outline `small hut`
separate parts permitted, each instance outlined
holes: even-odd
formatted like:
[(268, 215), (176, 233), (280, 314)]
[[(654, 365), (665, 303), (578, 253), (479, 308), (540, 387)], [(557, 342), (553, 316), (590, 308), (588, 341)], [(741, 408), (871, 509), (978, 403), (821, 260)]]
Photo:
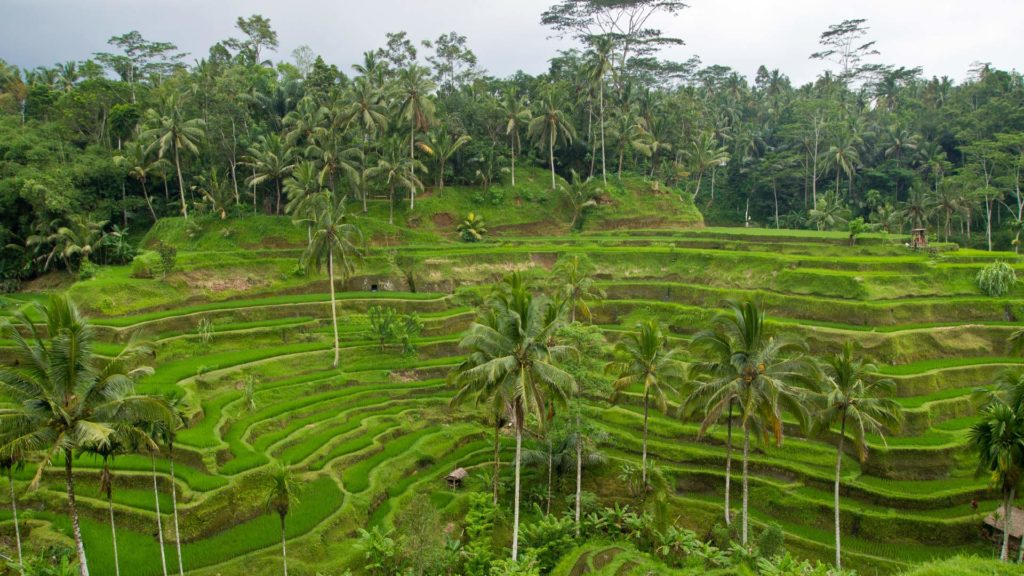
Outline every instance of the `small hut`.
[(927, 230), (924, 228), (916, 228), (912, 230), (912, 235), (910, 243), (910, 247), (916, 249), (921, 248), (925, 248), (928, 246), (927, 237)]
[(445, 477), (448, 487), (454, 490), (460, 488), (465, 478), (468, 477), (468, 473), (465, 469), (460, 467), (454, 470)]
[[(987, 536), (994, 542), (1001, 545), (1002, 541), (1005, 519), (1004, 507), (1001, 505), (984, 519), (984, 530)], [(1013, 506), (1009, 536), (1009, 548), (1014, 551), (1020, 546), (1022, 537), (1024, 537), (1024, 510)]]

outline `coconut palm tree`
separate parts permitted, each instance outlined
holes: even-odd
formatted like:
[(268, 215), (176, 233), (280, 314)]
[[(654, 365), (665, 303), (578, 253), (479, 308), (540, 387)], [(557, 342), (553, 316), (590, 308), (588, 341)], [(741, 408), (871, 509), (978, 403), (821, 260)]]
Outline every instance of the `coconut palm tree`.
[(128, 177), (138, 181), (148, 208), (154, 221), (158, 218), (149, 195), (146, 184), (150, 175), (161, 169), (166, 160), (157, 158), (151, 161), (149, 151), (141, 142), (133, 141), (126, 144), (120, 154), (115, 157), (115, 162), (125, 167)]
[(460, 135), (453, 139), (449, 132), (441, 127), (428, 132), (426, 137), (422, 139), (418, 146), (422, 151), (436, 159), (438, 167), (437, 176), (438, 193), (443, 193), (444, 187), (444, 174), (446, 163), (458, 150), (471, 141), (471, 137), (467, 135)]
[(300, 99), (295, 108), (286, 114), (283, 119), (283, 124), (286, 129), (285, 142), (290, 146), (306, 146), (312, 144), (314, 140), (328, 132), (330, 117), (329, 110), (317, 103), (313, 97), (307, 95)]
[(377, 164), (366, 171), (366, 178), (379, 180), (389, 190), (389, 224), (393, 224), (394, 201), (396, 189), (400, 187), (408, 189), (411, 195), (415, 195), (416, 190), (423, 190), (423, 185), (416, 172), (426, 172), (425, 166), (418, 159), (405, 157), (400, 151), (400, 147), (395, 140), (389, 140), (384, 146), (384, 150), (377, 160)]
[(295, 166), (295, 150), (276, 134), (272, 134), (260, 136), (257, 143), (250, 147), (245, 163), (253, 168), (253, 174), (246, 181), (247, 185), (254, 187), (269, 181), (274, 183), (276, 194), (275, 214), (281, 214), (282, 186), (284, 178), (291, 173)]
[(156, 457), (160, 452), (160, 444), (166, 437), (168, 428), (175, 424), (159, 421), (148, 421), (141, 424), (148, 438), (146, 443), (151, 460), (155, 513), (157, 528), (157, 541), (159, 548), (163, 576), (167, 576), (168, 572), (167, 567), (162, 517), (160, 510), (160, 504)]
[(302, 261), (308, 272), (320, 272), (326, 264), (330, 289), (332, 321), (334, 340), (334, 358), (332, 366), (337, 369), (340, 361), (340, 343), (338, 330), (335, 291), (335, 273), (336, 265), (345, 281), (354, 271), (356, 262), (362, 257), (363, 236), (358, 227), (348, 221), (345, 198), (322, 192), (312, 211), (312, 239), (302, 255)]
[(552, 191), (556, 190), (554, 151), (555, 145), (561, 142), (570, 144), (575, 136), (575, 130), (570, 119), (566, 113), (556, 106), (553, 98), (549, 96), (539, 114), (532, 119), (528, 126), (528, 134), (535, 142), (538, 147), (542, 149), (546, 147), (548, 152), (551, 175), (551, 181)]
[(601, 152), (602, 182), (607, 186), (605, 135), (605, 116), (604, 97), (605, 79), (615, 68), (611, 57), (615, 47), (615, 40), (610, 35), (600, 35), (592, 37), (590, 41), (591, 46), (586, 55), (587, 61), (587, 71), (590, 82), (597, 85), (598, 91), (599, 125)]
[[(339, 100), (339, 106), (335, 114), (336, 128), (356, 127), (363, 136), (362, 141), (363, 150), (362, 157), (365, 161), (368, 151), (375, 136), (386, 132), (388, 127), (387, 108), (380, 89), (363, 75), (354, 81), (351, 89), (343, 100)], [(364, 213), (368, 212), (367, 199), (368, 192), (367, 183), (362, 181), (362, 200)], [(365, 163), (360, 172), (364, 173), (366, 169)]]
[(18, 566), (20, 574), (24, 576), (25, 572), (25, 568), (22, 551), (22, 544), (20, 528), (18, 517), (17, 500), (13, 475), (15, 468), (21, 468), (24, 463), (14, 458), (9, 457), (5, 458), (0, 458), (0, 470), (4, 471), (8, 478), (9, 487), (11, 502), (11, 508), (15, 532), (15, 538), (18, 561)]
[(40, 254), (44, 270), (49, 269), (55, 260), (59, 258), (70, 273), (78, 270), (82, 265), (90, 262), (91, 255), (103, 244), (106, 234), (104, 229), (109, 222), (92, 219), (91, 214), (75, 214), (68, 215), (65, 226), (58, 226), (47, 234), (34, 234), (26, 238), (26, 247), (35, 247)]
[(680, 349), (670, 346), (668, 339), (654, 320), (638, 324), (636, 331), (627, 335), (617, 344), (616, 349), (619, 359), (606, 365), (605, 372), (614, 376), (612, 401), (619, 399), (624, 392), (631, 388), (642, 387), (643, 411), (644, 409), (641, 465), (644, 490), (648, 486), (647, 450), (649, 406), (652, 399), (663, 413), (667, 409), (667, 393), (678, 394), (672, 383), (684, 381), (685, 366), (679, 359)]
[(493, 323), (474, 322), (460, 343), (461, 347), (480, 359), (480, 363), (459, 372), (455, 380), (458, 386), (484, 398), (507, 398), (516, 439), (512, 560), (518, 560), (519, 520), (522, 453), (522, 437), (527, 417), (532, 415), (543, 425), (552, 406), (566, 403), (567, 395), (576, 386), (574, 377), (555, 364), (572, 352), (570, 347), (554, 344), (554, 332), (560, 324), (557, 316), (549, 313), (551, 303), (542, 296), (534, 297), (521, 283), (512, 287), (494, 301), (495, 318)]
[(150, 127), (141, 134), (140, 140), (152, 142), (149, 150), (157, 150), (159, 158), (163, 159), (168, 153), (172, 153), (178, 179), (179, 191), (183, 217), (188, 218), (188, 211), (184, 192), (186, 188), (181, 168), (181, 157), (183, 153), (199, 154), (199, 144), (205, 137), (205, 122), (200, 118), (186, 119), (183, 108), (176, 96), (172, 95), (168, 100), (162, 113), (152, 109), (147, 110), (145, 124)]
[(232, 188), (226, 180), (222, 180), (216, 169), (211, 168), (208, 175), (200, 175), (198, 185), (193, 188), (199, 192), (204, 203), (209, 205), (209, 209), (222, 220), (227, 219), (227, 212), (235, 202), (236, 197)]
[(852, 187), (852, 179), (857, 167), (860, 163), (860, 158), (857, 146), (858, 142), (856, 136), (847, 132), (843, 132), (829, 148), (827, 154), (826, 159), (831, 165), (835, 167), (836, 175), (836, 187), (835, 192), (839, 196), (840, 175), (845, 174), (848, 178)]
[(288, 199), (284, 213), (292, 215), (297, 219), (306, 223), (307, 227), (307, 244), (312, 241), (312, 232), (313, 212), (323, 189), (322, 173), (312, 161), (306, 161), (298, 164), (284, 184), (284, 189)]
[[(435, 107), (428, 94), (436, 87), (434, 83), (429, 77), (429, 72), (426, 68), (414, 64), (399, 71), (397, 80), (399, 107), (399, 115), (408, 123), (410, 128), (408, 173), (411, 179), (415, 179), (416, 162), (415, 153), (415, 136), (417, 131), (426, 131), (430, 127)], [(410, 210), (415, 209), (415, 188), (410, 188)]]
[(500, 105), (505, 124), (505, 132), (510, 140), (511, 172), (511, 186), (515, 188), (515, 161), (521, 148), (520, 133), (524, 127), (528, 127), (533, 119), (532, 114), (524, 98), (517, 96), (514, 90), (506, 94)]
[(1010, 527), (1012, 523), (1013, 504), (1016, 492), (1024, 475), (1024, 417), (1019, 406), (1015, 407), (998, 400), (991, 403), (982, 410), (981, 421), (973, 425), (969, 433), (969, 440), (978, 457), (977, 475), (989, 474), (991, 483), (1000, 490), (1003, 497), (1003, 509), (1005, 513), (1003, 520), (1003, 539), (1000, 551), (1000, 559), (1004, 562), (1008, 561)]
[(802, 401), (806, 395), (801, 387), (810, 380), (809, 365), (801, 354), (806, 348), (805, 342), (785, 336), (769, 336), (764, 329), (764, 314), (758, 305), (750, 301), (742, 303), (726, 302), (726, 311), (716, 315), (712, 320), (713, 330), (703, 331), (694, 338), (694, 347), (707, 350), (713, 359), (710, 365), (698, 366), (699, 371), (709, 373), (711, 378), (694, 383), (689, 401), (704, 407), (705, 415), (698, 434), (703, 435), (727, 409), (731, 412), (733, 405), (739, 409), (740, 424), (743, 433), (742, 480), (742, 518), (741, 541), (745, 547), (748, 539), (749, 459), (751, 432), (758, 431), (774, 437), (778, 445), (783, 439), (782, 414), (787, 412), (795, 416), (801, 424), (806, 423), (808, 413)]
[[(692, 167), (692, 172), (696, 172), (697, 178), (695, 190), (692, 198), (694, 202), (699, 194), (703, 175), (709, 170), (726, 164), (730, 157), (727, 149), (723, 146), (719, 146), (718, 142), (713, 133), (709, 132), (703, 132), (692, 141), (686, 154)], [(713, 197), (713, 185), (712, 187), (712, 199)]]
[(266, 492), (265, 503), (267, 510), (278, 514), (280, 520), (283, 570), (284, 576), (288, 575), (287, 555), (286, 518), (289, 513), (291, 506), (298, 503), (299, 483), (287, 466), (280, 463), (273, 469), (270, 478), (271, 482)]
[(564, 188), (565, 195), (573, 210), (573, 218), (570, 225), (570, 230), (576, 230), (582, 228), (583, 222), (582, 218), (587, 210), (598, 205), (596, 199), (601, 191), (590, 185), (591, 179), (582, 180), (573, 168), (571, 171), (571, 180), (568, 186)]
[(5, 337), (13, 341), (15, 361), (10, 367), (0, 368), (0, 386), (11, 403), (0, 411), (0, 459), (22, 460), (28, 453), (41, 452), (43, 456), (32, 483), (37, 486), (45, 469), (58, 455), (63, 457), (69, 512), (81, 576), (89, 573), (75, 496), (73, 465), (75, 451), (110, 443), (120, 424), (144, 421), (158, 421), (168, 418), (167, 404), (160, 399), (134, 393), (134, 381), (153, 370), (142, 364), (152, 351), (146, 346), (131, 340), (120, 353), (108, 359), (94, 355), (95, 331), (66, 296), (53, 295), (46, 304), (36, 303), (33, 308), (46, 327), (45, 338), (27, 315), (20, 311), (15, 314), (15, 322), (4, 327)]
[(594, 267), (586, 254), (565, 254), (557, 261), (553, 269), (553, 274), (561, 284), (559, 291), (569, 305), (570, 322), (575, 322), (577, 309), (589, 321), (592, 317), (587, 301), (604, 299), (606, 295), (602, 289), (596, 287), (593, 276)]
[(853, 344), (847, 341), (841, 352), (830, 356), (825, 360), (820, 381), (818, 396), (822, 404), (818, 417), (818, 424), (828, 430), (835, 425), (839, 426), (834, 485), (834, 510), (836, 553), (835, 567), (841, 570), (840, 494), (841, 468), (847, 431), (852, 429), (852, 439), (859, 458), (862, 463), (866, 460), (868, 451), (866, 435), (873, 434), (880, 436), (884, 443), (884, 431), (897, 428), (903, 419), (900, 405), (892, 399), (897, 384), (890, 379), (873, 377), (879, 371), (875, 365), (855, 358)]

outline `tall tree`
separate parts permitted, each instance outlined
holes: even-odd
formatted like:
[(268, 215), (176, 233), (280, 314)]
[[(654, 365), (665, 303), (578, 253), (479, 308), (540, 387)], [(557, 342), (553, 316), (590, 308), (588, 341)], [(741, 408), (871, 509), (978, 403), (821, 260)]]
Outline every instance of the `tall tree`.
[(981, 411), (981, 421), (973, 425), (969, 433), (970, 442), (978, 457), (977, 475), (987, 474), (993, 486), (997, 487), (1003, 497), (1004, 518), (1002, 518), (1003, 536), (1000, 552), (1000, 560), (1007, 562), (1009, 555), (1009, 538), (1011, 530), (1015, 495), (1024, 475), (1024, 417), (1019, 406), (1014, 406), (998, 400), (991, 403)]
[(357, 226), (349, 222), (344, 197), (339, 197), (326, 193), (321, 193), (320, 199), (313, 210), (313, 232), (311, 241), (303, 253), (302, 260), (308, 272), (320, 272), (326, 264), (330, 290), (332, 321), (334, 340), (334, 359), (331, 367), (338, 368), (340, 360), (340, 344), (337, 320), (337, 312), (335, 292), (336, 265), (345, 281), (354, 271), (356, 263), (362, 258), (363, 235)]
[(509, 91), (501, 102), (501, 110), (505, 124), (505, 132), (510, 140), (511, 174), (511, 184), (514, 189), (516, 175), (515, 162), (521, 147), (520, 134), (524, 127), (528, 127), (533, 119), (532, 114), (524, 98), (517, 95), (514, 91)]
[[(415, 152), (416, 131), (426, 131), (430, 126), (434, 113), (434, 104), (429, 93), (435, 88), (435, 84), (428, 78), (426, 68), (415, 65), (411, 65), (398, 73), (398, 85), (400, 108), (400, 115), (410, 126), (409, 149), (409, 162), (408, 166), (410, 178), (415, 178), (416, 163)], [(415, 209), (415, 187), (410, 187), (410, 209)]]
[(275, 513), (279, 516), (281, 533), (283, 575), (288, 576), (286, 519), (293, 505), (298, 503), (299, 483), (291, 471), (286, 465), (280, 463), (272, 470), (270, 478), (270, 486), (266, 489), (265, 504), (268, 511)]
[(617, 379), (612, 383), (614, 390), (613, 401), (617, 399), (629, 389), (637, 387), (642, 388), (643, 415), (642, 457), (641, 462), (643, 487), (646, 493), (648, 484), (647, 449), (649, 406), (652, 400), (663, 413), (667, 407), (667, 398), (669, 393), (677, 396), (678, 392), (671, 383), (684, 381), (684, 366), (679, 359), (680, 349), (671, 346), (667, 337), (662, 332), (656, 321), (648, 321), (638, 325), (636, 331), (628, 334), (617, 344), (616, 349), (619, 359), (606, 365), (605, 371)]
[(884, 440), (884, 432), (895, 429), (902, 421), (901, 406), (892, 398), (896, 388), (895, 382), (889, 379), (874, 377), (879, 372), (875, 365), (854, 357), (854, 350), (852, 342), (847, 342), (841, 352), (827, 357), (823, 367), (823, 376), (818, 384), (822, 408), (817, 416), (821, 426), (827, 429), (838, 425), (838, 439), (834, 483), (835, 567), (841, 570), (841, 557), (840, 492), (842, 459), (848, 427), (852, 432), (852, 439), (859, 458), (862, 463), (866, 460), (868, 451), (867, 434), (879, 435)]
[(566, 113), (556, 106), (553, 99), (549, 97), (540, 113), (531, 120), (528, 127), (528, 133), (534, 140), (539, 149), (547, 148), (551, 177), (551, 183), (552, 191), (556, 190), (554, 151), (556, 144), (563, 142), (570, 144), (575, 136), (575, 130)]
[(5, 336), (14, 342), (15, 364), (0, 369), (0, 384), (13, 403), (0, 411), (0, 459), (22, 459), (30, 453), (40, 451), (43, 456), (32, 483), (36, 487), (43, 473), (56, 456), (61, 456), (63, 461), (69, 512), (81, 576), (89, 576), (88, 564), (80, 526), (73, 473), (74, 451), (111, 442), (119, 425), (169, 419), (168, 407), (161, 399), (134, 393), (134, 382), (141, 376), (153, 371), (142, 363), (151, 353), (148, 347), (132, 341), (109, 360), (94, 353), (95, 331), (66, 296), (51, 296), (48, 302), (34, 304), (34, 312), (46, 328), (45, 335), (24, 312), (15, 313), (15, 322), (4, 327)]
[(512, 560), (518, 560), (522, 447), (522, 437), (527, 417), (532, 415), (543, 425), (551, 406), (565, 403), (569, 392), (577, 386), (573, 376), (554, 363), (571, 353), (571, 349), (565, 345), (552, 344), (554, 335), (560, 323), (556, 315), (549, 314), (550, 303), (545, 297), (533, 296), (523, 285), (517, 285), (496, 301), (497, 318), (493, 325), (474, 322), (459, 346), (480, 356), (484, 361), (459, 373), (457, 383), (461, 388), (500, 389), (503, 396), (508, 398), (516, 440)]
[(204, 121), (198, 118), (186, 119), (183, 107), (176, 96), (170, 96), (162, 112), (151, 109), (146, 113), (146, 124), (150, 127), (139, 137), (144, 141), (152, 141), (151, 149), (156, 149), (161, 159), (171, 152), (177, 173), (182, 213), (183, 217), (188, 218), (188, 211), (185, 196), (185, 184), (181, 166), (181, 157), (183, 153), (198, 154), (201, 141), (205, 138)]

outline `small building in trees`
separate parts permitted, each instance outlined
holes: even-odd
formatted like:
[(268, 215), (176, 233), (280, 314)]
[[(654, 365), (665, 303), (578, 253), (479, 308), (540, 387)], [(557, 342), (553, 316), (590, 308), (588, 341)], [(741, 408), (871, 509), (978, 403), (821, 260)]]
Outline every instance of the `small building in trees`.
[(927, 230), (924, 228), (916, 228), (912, 230), (912, 236), (910, 242), (910, 247), (916, 249), (928, 247), (927, 234)]
[[(984, 519), (984, 532), (986, 536), (994, 542), (1001, 545), (1003, 536), (1005, 517), (1004, 507), (1001, 505)], [(1013, 506), (1009, 530), (1009, 548), (1012, 550), (1017, 550), (1021, 544), (1022, 537), (1024, 537), (1024, 510)]]

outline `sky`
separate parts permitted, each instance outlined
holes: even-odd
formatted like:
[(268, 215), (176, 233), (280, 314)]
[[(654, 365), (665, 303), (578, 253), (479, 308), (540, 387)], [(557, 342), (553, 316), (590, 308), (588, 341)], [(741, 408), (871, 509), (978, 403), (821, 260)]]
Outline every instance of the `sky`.
[[(546, 71), (548, 59), (574, 42), (551, 37), (551, 30), (540, 25), (540, 15), (554, 0), (189, 0), (0, 0), (0, 58), (21, 67), (50, 66), (57, 62), (85, 59), (94, 52), (110, 50), (106, 39), (136, 29), (148, 40), (172, 42), (191, 54), (188, 61), (203, 57), (214, 42), (240, 34), (233, 28), (236, 17), (259, 13), (269, 18), (281, 44), (273, 60), (291, 60), (291, 51), (304, 44), (348, 73), (364, 51), (382, 46), (385, 32), (404, 30), (415, 40), (431, 39), (452, 30), (465, 34), (483, 69), (502, 77), (519, 70), (534, 74)], [(662, 52), (664, 58), (683, 61), (696, 54), (704, 64), (728, 65), (751, 78), (760, 64), (779, 69), (798, 84), (814, 80), (828, 65), (807, 59), (817, 48), (818, 35), (830, 25), (849, 18), (866, 18), (879, 52), (878, 63), (923, 67), (925, 76), (948, 76), (962, 81), (973, 62), (988, 62), (1001, 69), (1024, 70), (1024, 0), (703, 0), (689, 0), (690, 7), (674, 17), (662, 17), (654, 24), (687, 44)]]

